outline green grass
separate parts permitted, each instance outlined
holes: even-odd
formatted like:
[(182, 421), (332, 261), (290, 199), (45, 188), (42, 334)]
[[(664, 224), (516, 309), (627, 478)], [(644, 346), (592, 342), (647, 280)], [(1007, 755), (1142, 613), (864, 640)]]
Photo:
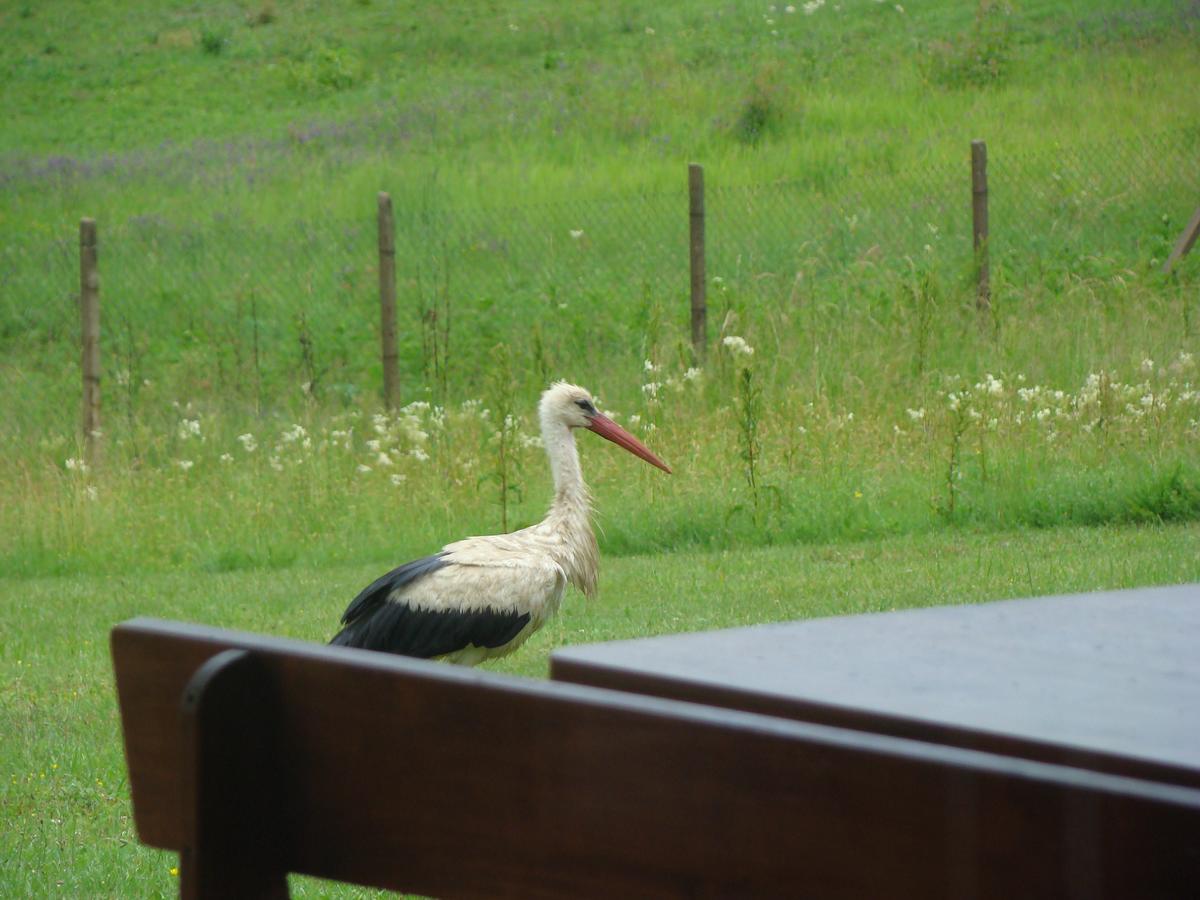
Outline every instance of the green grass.
[[(556, 622), (499, 670), (543, 676), (548, 651), (560, 644), (926, 604), (1196, 579), (1200, 531), (1199, 254), (1165, 277), (1159, 266), (1196, 203), (1196, 8), (1191, 2), (1096, 0), (826, 4), (811, 15), (758, 3), (519, 3), (468, 11), (417, 3), (64, 2), (0, 6), (0, 536), (2, 894), (143, 896), (173, 892), (169, 858), (133, 841), (104, 635), (118, 620), (145, 613), (318, 640), (327, 638), (347, 599), (381, 570), (463, 535), (521, 526), (542, 516), (550, 489), (531, 411), (548, 380), (582, 382), (676, 469), (671, 479), (583, 436), (584, 467), (598, 504), (605, 596), (592, 605), (573, 597)], [(78, 429), (77, 225), (83, 215), (99, 219), (102, 280), (103, 434), (100, 457), (85, 471)], [(406, 411), (380, 419), (374, 197), (390, 191), (396, 211), (401, 371)], [(710, 345), (698, 375), (687, 336), (686, 163), (706, 166)], [(975, 311), (967, 174), (968, 142), (982, 136), (990, 149), (992, 309)], [(500, 409), (516, 415), (503, 464), (495, 439)], [(755, 354), (738, 355), (723, 338), (742, 337)]]
[[(3, 742), (0, 746), (0, 800), (5, 825), (0, 832), (0, 894), (7, 896), (81, 896), (152, 897), (174, 893), (173, 856), (138, 845), (131, 821), (107, 642), (111, 625), (135, 615), (152, 615), (311, 640), (328, 639), (346, 598), (379, 572), (379, 565), (358, 565), (199, 575), (191, 570), (150, 574), (0, 579), (0, 681)], [(600, 597), (592, 603), (573, 593), (556, 619), (514, 657), (494, 665), (501, 671), (544, 678), (549, 652), (562, 645), (762, 622), (1200, 579), (1200, 527), (1196, 524), (975, 534), (968, 531), (833, 544), (624, 557), (604, 561)], [(297, 896), (354, 896), (362, 892), (298, 880)]]

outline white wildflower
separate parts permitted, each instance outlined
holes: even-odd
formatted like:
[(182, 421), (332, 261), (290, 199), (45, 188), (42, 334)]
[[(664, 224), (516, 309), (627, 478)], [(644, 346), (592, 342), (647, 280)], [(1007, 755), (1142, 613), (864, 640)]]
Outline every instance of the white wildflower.
[(234, 457), (230, 453), (226, 452), (221, 454), (219, 458), (222, 463), (229, 463), (233, 461)]
[(356, 468), (357, 473), (368, 473), (372, 471), (371, 467), (367, 465), (363, 464), (359, 464)]
[(400, 486), (406, 481), (407, 477), (404, 473), (393, 473), (388, 480), (395, 486)]
[(243, 448), (246, 452), (253, 452), (258, 446), (255, 436), (249, 432), (238, 436), (237, 440), (242, 444)]
[(695, 367), (689, 367), (682, 376), (684, 381), (690, 382), (698, 380), (702, 373), (702, 369)]
[(571, 229), (569, 232), (571, 238), (577, 241), (583, 237), (584, 233), (583, 229)]
[(76, 458), (69, 458), (64, 461), (65, 468), (71, 471), (77, 471), (81, 473), (86, 473), (89, 469), (89, 467), (85, 460)]
[(641, 389), (648, 399), (656, 399), (662, 384), (657, 382), (649, 382), (642, 385)]
[(376, 439), (367, 440), (365, 445), (367, 449), (374, 453), (380, 452), (381, 448), (381, 440)]
[(383, 467), (389, 467), (393, 465), (392, 459), (385, 453), (381, 452), (377, 454), (376, 461), (376, 465)]
[(275, 471), (282, 471), (284, 467), (279, 455), (272, 455), (268, 461), (271, 468)]
[(194, 465), (194, 461), (189, 459), (181, 459), (176, 460), (176, 464), (183, 472), (189, 471)]
[(984, 392), (992, 396), (999, 396), (1003, 394), (1003, 383), (988, 372), (982, 382), (976, 385), (976, 389)]
[(420, 426), (420, 422), (414, 417), (405, 417), (403, 423), (404, 433), (409, 440), (415, 443), (425, 443), (428, 439), (428, 434)]
[(201, 426), (198, 418), (185, 418), (179, 421), (178, 430), (178, 435), (181, 440), (186, 440), (192, 437), (201, 437)]
[(98, 498), (98, 491), (95, 485), (87, 485), (84, 489), (84, 496), (90, 501), (96, 501)]
[(1144, 358), (1140, 365), (1140, 371), (1145, 375), (1149, 375), (1153, 373), (1154, 369), (1154, 363), (1152, 359), (1148, 358)]
[(414, 447), (410, 452), (411, 456), (419, 461), (423, 462), (429, 460), (429, 455), (421, 447)]
[(735, 356), (742, 355), (749, 356), (754, 354), (754, 348), (747, 343), (744, 338), (734, 335), (730, 335), (723, 339), (722, 344)]
[(917, 409), (908, 408), (906, 411), (910, 419), (914, 422), (924, 420), (926, 413), (924, 407)]
[(660, 371), (661, 366), (656, 366), (651, 360), (647, 359), (644, 361), (643, 370), (644, 372), (652, 374)]

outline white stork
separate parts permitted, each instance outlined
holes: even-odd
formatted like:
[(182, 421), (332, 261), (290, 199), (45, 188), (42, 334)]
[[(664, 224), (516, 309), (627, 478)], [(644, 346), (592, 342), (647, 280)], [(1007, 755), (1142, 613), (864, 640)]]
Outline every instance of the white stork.
[(542, 437), (552, 471), (555, 495), (547, 516), (539, 523), (512, 533), (471, 537), (446, 545), (437, 553), (402, 565), (369, 584), (350, 604), (341, 619), (343, 627), (330, 643), (426, 658), (442, 658), (458, 664), (471, 665), (512, 652), (556, 612), (568, 582), (589, 596), (595, 592), (599, 554), (589, 519), (591, 498), (582, 477), (573, 431), (583, 427), (615, 443), (668, 473), (672, 470), (637, 439), (598, 411), (589, 392), (577, 386), (558, 381), (543, 393), (538, 408)]

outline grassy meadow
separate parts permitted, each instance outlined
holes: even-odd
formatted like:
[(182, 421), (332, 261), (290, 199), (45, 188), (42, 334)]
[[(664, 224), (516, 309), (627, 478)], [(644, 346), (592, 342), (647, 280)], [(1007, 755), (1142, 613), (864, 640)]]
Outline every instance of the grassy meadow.
[[(576, 380), (675, 469), (670, 478), (582, 434), (583, 469), (597, 499), (602, 565), (600, 599), (567, 598), (561, 617), (497, 670), (543, 678), (549, 651), (562, 644), (920, 605), (1200, 579), (1200, 251), (1165, 276), (1160, 265), (1200, 198), (1194, 151), (1200, 142), (1196, 4), (1172, 0), (828, 2), (496, 3), (475, 10), (388, 2), (84, 2), (0, 3), (0, 114), (0, 723), (0, 895), (155, 896), (174, 892), (171, 857), (138, 846), (133, 837), (106, 642), (112, 624), (142, 613), (324, 641), (350, 597), (379, 572), (460, 536), (520, 527), (542, 516), (551, 490), (532, 411), (549, 380)], [(102, 432), (93, 458), (79, 436), (78, 222), (99, 221), (102, 298)], [(403, 406), (387, 411), (380, 399), (375, 213), (379, 190), (394, 200)], [(688, 339), (687, 163), (706, 168), (709, 347), (698, 359)], [(977, 310), (971, 244), (969, 142), (989, 144), (991, 309)], [(298, 896), (359, 894), (297, 879)]]

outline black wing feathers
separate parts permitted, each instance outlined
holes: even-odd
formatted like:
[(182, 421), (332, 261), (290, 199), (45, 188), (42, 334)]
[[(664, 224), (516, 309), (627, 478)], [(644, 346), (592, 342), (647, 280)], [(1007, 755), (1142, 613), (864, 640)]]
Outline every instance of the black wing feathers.
[(471, 646), (498, 648), (514, 639), (530, 621), (530, 615), (486, 609), (457, 611), (413, 608), (400, 601), (388, 601), (391, 593), (448, 564), (439, 553), (406, 564), (382, 576), (362, 591), (350, 604), (342, 618), (344, 628), (332, 639), (331, 644), (356, 647), (425, 658), (441, 656)]
[(404, 587), (423, 576), (448, 565), (443, 559), (444, 553), (437, 553), (405, 564), (391, 571), (377, 579), (361, 591), (349, 605), (343, 615), (341, 621), (343, 625), (347, 625), (384, 604), (392, 591)]
[(388, 602), (369, 616), (346, 627), (330, 642), (335, 645), (350, 646), (424, 658), (433, 658), (457, 651), (471, 645), (490, 648), (499, 647), (514, 639), (530, 621), (530, 615), (487, 610), (455, 611), (416, 609), (399, 602)]

